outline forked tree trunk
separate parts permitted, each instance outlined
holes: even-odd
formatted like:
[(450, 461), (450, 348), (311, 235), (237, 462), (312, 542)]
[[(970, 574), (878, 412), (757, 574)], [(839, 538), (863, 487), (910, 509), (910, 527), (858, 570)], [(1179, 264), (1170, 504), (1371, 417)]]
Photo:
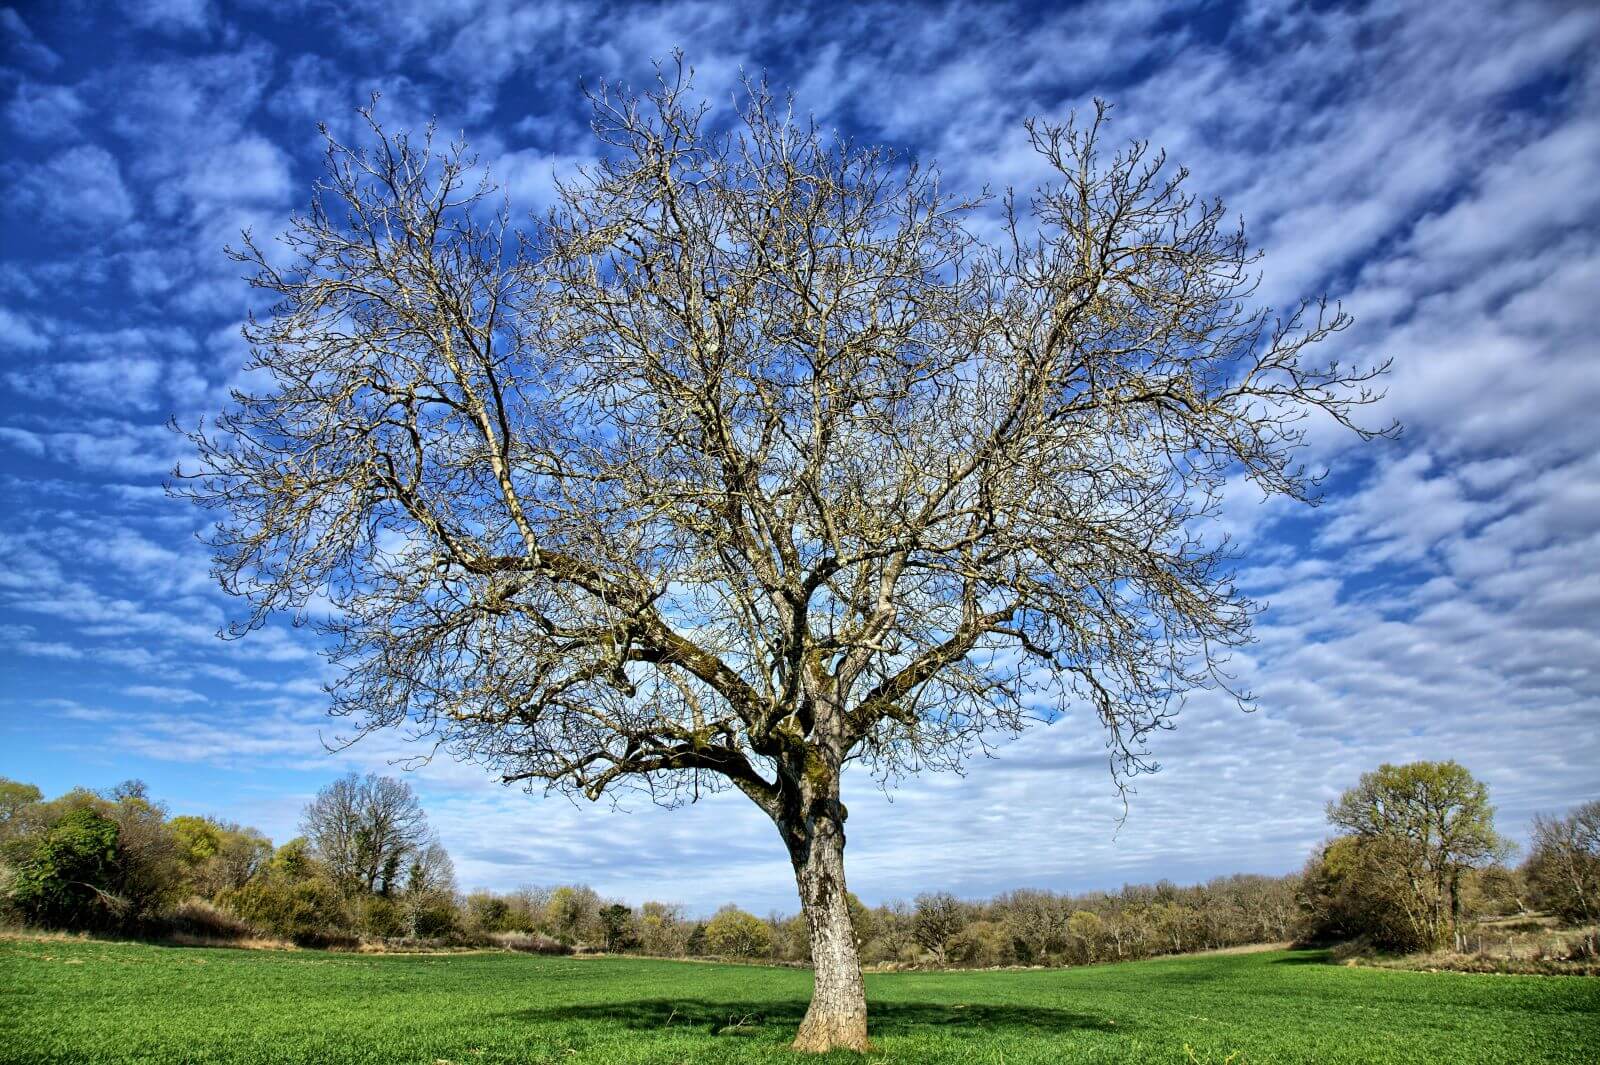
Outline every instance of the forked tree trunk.
[[(841, 809), (836, 799), (815, 805), (803, 828), (786, 832), (804, 914), (809, 927), (814, 977), (814, 993), (793, 1045), (795, 1050), (816, 1052), (845, 1049), (861, 1052), (868, 1050), (866, 1001), (854, 931), (849, 911), (843, 862), (844, 838)], [(827, 812), (815, 813), (820, 805)]]

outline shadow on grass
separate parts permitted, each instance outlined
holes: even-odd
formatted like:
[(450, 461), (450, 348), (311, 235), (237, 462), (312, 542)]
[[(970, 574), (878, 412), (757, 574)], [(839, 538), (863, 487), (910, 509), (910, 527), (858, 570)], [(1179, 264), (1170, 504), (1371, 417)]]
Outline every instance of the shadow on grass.
[(1270, 964), (1277, 965), (1324, 965), (1333, 964), (1331, 952), (1324, 948), (1299, 948), (1284, 957), (1274, 959)]
[[(749, 1035), (781, 1032), (787, 1036), (799, 1025), (807, 1006), (803, 1000), (714, 1002), (701, 999), (661, 999), (553, 1007), (517, 1011), (513, 1016), (523, 1021), (542, 1022), (580, 1021), (586, 1023), (608, 1024), (636, 1031), (665, 1031), (673, 1029), (698, 1029), (714, 1035)], [(869, 1002), (869, 1023), (874, 1036), (968, 1029), (974, 1034), (1063, 1032), (1092, 1030), (1120, 1033), (1131, 1029), (1105, 1018), (1040, 1007), (975, 1004)]]

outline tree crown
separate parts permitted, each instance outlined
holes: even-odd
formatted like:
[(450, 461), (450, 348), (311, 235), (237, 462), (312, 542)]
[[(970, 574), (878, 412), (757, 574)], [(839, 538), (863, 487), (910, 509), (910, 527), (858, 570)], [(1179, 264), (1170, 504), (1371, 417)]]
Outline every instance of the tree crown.
[(247, 241), (237, 253), (276, 305), (246, 327), (257, 391), (240, 391), (215, 425), (192, 433), (200, 464), (177, 488), (221, 514), (213, 540), (220, 580), (255, 606), (250, 622), (327, 597), (342, 675), (334, 706), (367, 729), (402, 724), (519, 779), (599, 794), (626, 780), (669, 802), (730, 781), (774, 814), (858, 758), (882, 774), (951, 765), (994, 738), (1081, 704), (1099, 714), (1119, 774), (1147, 767), (1143, 737), (1166, 722), (1175, 697), (1192, 686), (1225, 682), (1218, 656), (1247, 638), (1252, 606), (1229, 579), (1229, 547), (1204, 533), (1228, 477), (1241, 472), (1266, 492), (1312, 500), (1316, 481), (1294, 462), (1309, 411), (1350, 426), (1376, 372), (1311, 364), (1307, 348), (1346, 326), (1344, 314), (1314, 302), (1279, 318), (1250, 308), (1252, 254), (1221, 206), (1186, 192), (1186, 175), (1140, 141), (1107, 150), (1103, 106), (1084, 121), (1026, 127), (1056, 179), (1025, 198), (962, 200), (946, 194), (934, 170), (824, 134), (753, 84), (731, 128), (717, 127), (682, 77), (666, 76), (651, 93), (592, 95), (603, 161), (558, 186), (558, 205), (519, 232), (463, 147), (372, 128), (371, 148), (328, 142), (327, 172), (312, 206), (284, 236), (289, 267)]

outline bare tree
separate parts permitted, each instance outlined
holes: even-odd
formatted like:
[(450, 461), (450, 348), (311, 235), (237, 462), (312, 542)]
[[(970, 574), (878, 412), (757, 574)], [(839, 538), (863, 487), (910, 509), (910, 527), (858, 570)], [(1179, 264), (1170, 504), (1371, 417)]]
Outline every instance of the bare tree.
[(1529, 880), (1541, 904), (1574, 922), (1589, 922), (1600, 918), (1600, 799), (1580, 805), (1565, 818), (1539, 816), (1535, 818), (1530, 857), (1525, 866)]
[(352, 773), (324, 787), (302, 814), (301, 831), (312, 843), (318, 856), (328, 864), (341, 884), (350, 890), (387, 895), (402, 887), (408, 860), (423, 855), (430, 838), (426, 817), (409, 783), (368, 773), (365, 777)]
[(1040, 963), (1060, 949), (1067, 939), (1069, 918), (1072, 912), (1070, 901), (1048, 892), (1021, 889), (995, 901), (1003, 911), (1008, 929), (1029, 962)]
[(456, 910), (456, 885), (453, 862), (438, 839), (431, 837), (414, 849), (407, 865), (401, 902), (402, 912), (408, 934), (415, 937), (438, 933), (448, 927)]
[[(1185, 192), (1185, 175), (1140, 142), (1107, 151), (1103, 106), (1085, 122), (1026, 127), (1056, 181), (1025, 198), (953, 199), (931, 169), (822, 134), (755, 84), (728, 128), (694, 99), (681, 67), (644, 96), (601, 90), (591, 96), (603, 161), (559, 186), (557, 207), (518, 231), (463, 147), (373, 129), (371, 149), (332, 141), (317, 199), (283, 238), (290, 266), (248, 240), (238, 254), (277, 305), (247, 326), (256, 391), (238, 393), (214, 427), (193, 433), (200, 460), (179, 489), (222, 514), (213, 542), (221, 582), (255, 607), (247, 625), (326, 595), (343, 671), (333, 706), (367, 729), (404, 725), (517, 781), (600, 795), (629, 781), (665, 804), (736, 786), (773, 819), (789, 852), (812, 939), (816, 989), (796, 1047), (865, 1047), (866, 1008), (846, 899), (841, 771), (855, 761), (882, 776), (949, 767), (1038, 718), (1086, 705), (1103, 721), (1116, 779), (1148, 767), (1145, 741), (1188, 687), (1225, 682), (1218, 656), (1247, 637), (1253, 608), (1229, 580), (1230, 551), (1205, 526), (1229, 477), (1246, 476), (1267, 493), (1310, 500), (1316, 482), (1293, 459), (1311, 410), (1349, 426), (1373, 373), (1308, 363), (1306, 348), (1344, 326), (1344, 315), (1313, 303), (1279, 319), (1249, 308), (1252, 254), (1220, 205)], [(999, 221), (998, 237), (981, 238), (974, 217)]]
[(934, 954), (939, 965), (945, 963), (951, 941), (969, 922), (968, 908), (958, 899), (948, 892), (920, 894), (916, 900), (916, 910), (913, 925), (913, 937), (920, 946)]

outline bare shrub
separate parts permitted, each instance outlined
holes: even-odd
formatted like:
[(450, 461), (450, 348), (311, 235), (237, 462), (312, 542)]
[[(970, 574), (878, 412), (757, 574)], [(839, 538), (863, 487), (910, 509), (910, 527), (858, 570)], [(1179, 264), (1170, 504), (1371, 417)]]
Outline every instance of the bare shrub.
[(502, 949), (546, 955), (567, 955), (573, 953), (573, 948), (552, 937), (538, 933), (524, 932), (502, 932), (488, 935), (489, 941)]
[(162, 923), (169, 934), (189, 936), (215, 940), (238, 940), (258, 937), (260, 933), (252, 924), (200, 897), (191, 897), (179, 903), (165, 915)]

